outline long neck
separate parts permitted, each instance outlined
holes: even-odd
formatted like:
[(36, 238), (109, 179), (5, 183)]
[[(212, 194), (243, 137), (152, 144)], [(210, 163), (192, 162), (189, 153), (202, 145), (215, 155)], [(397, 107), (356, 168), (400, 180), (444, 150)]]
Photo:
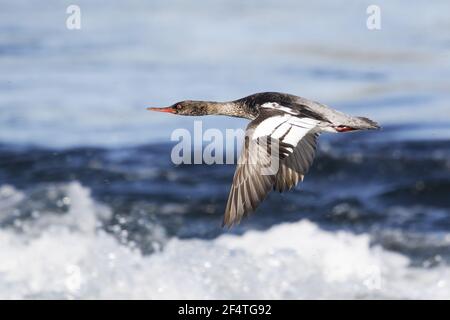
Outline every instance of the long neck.
[(208, 107), (212, 112), (214, 114), (230, 116), (244, 118), (252, 120), (257, 116), (248, 106), (239, 101), (231, 101), (229, 102), (208, 102)]

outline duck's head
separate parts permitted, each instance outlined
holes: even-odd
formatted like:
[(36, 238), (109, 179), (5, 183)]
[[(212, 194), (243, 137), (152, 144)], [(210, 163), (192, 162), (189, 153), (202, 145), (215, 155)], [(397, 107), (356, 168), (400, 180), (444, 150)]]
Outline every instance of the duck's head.
[(194, 116), (201, 116), (215, 113), (211, 103), (203, 101), (198, 101), (187, 100), (178, 102), (169, 107), (157, 108), (151, 107), (146, 110), (161, 112), (170, 113), (179, 115)]

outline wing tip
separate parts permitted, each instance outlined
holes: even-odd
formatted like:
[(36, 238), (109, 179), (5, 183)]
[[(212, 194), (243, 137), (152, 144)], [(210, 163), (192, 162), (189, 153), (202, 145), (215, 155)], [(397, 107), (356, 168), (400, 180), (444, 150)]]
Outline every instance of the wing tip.
[(364, 129), (373, 130), (380, 130), (383, 128), (377, 122), (370, 119), (366, 117), (358, 117), (356, 118), (363, 122), (363, 127)]
[(230, 219), (228, 218), (226, 212), (225, 214), (221, 224), (221, 228), (224, 229), (229, 230), (233, 227), (239, 224), (240, 223), (240, 219)]

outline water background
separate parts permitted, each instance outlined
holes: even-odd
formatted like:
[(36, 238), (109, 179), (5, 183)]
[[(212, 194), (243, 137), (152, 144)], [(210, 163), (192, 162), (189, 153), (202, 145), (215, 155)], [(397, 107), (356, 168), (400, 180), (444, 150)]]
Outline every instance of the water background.
[[(66, 29), (68, 1), (0, 1), (0, 298), (450, 298), (450, 26), (448, 1), (380, 1), (382, 30), (370, 32), (366, 27), (368, 1), (130, 1), (119, 3), (107, 1), (77, 1), (82, 13), (81, 31)], [(348, 113), (370, 117), (384, 126), (380, 132), (320, 136), (318, 156), (304, 183), (288, 194), (271, 194), (255, 214), (231, 231), (221, 230), (220, 224), (235, 166), (229, 165), (174, 166), (170, 160), (172, 130), (179, 128), (193, 129), (193, 118), (146, 112), (147, 106), (165, 106), (184, 99), (231, 100), (261, 91), (281, 91), (311, 98)], [(244, 128), (247, 120), (202, 116), (203, 128)]]

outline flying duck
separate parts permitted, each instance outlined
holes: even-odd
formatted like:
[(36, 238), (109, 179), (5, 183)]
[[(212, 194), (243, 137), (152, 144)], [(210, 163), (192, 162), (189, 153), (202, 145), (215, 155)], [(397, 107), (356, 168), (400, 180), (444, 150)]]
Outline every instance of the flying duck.
[[(222, 115), (244, 118), (251, 120), (246, 129), (246, 136), (230, 190), (223, 220), (223, 225), (229, 227), (240, 222), (241, 218), (254, 211), (272, 189), (281, 192), (291, 189), (299, 183), (304, 177), (311, 165), (315, 154), (317, 139), (320, 133), (325, 132), (339, 133), (360, 130), (371, 130), (380, 128), (377, 123), (367, 118), (347, 115), (323, 104), (290, 94), (274, 92), (264, 92), (255, 94), (236, 100), (227, 102), (197, 101), (189, 100), (178, 102), (169, 107), (161, 108), (146, 108), (149, 110), (189, 116)], [(276, 170), (268, 170), (273, 163)]]

